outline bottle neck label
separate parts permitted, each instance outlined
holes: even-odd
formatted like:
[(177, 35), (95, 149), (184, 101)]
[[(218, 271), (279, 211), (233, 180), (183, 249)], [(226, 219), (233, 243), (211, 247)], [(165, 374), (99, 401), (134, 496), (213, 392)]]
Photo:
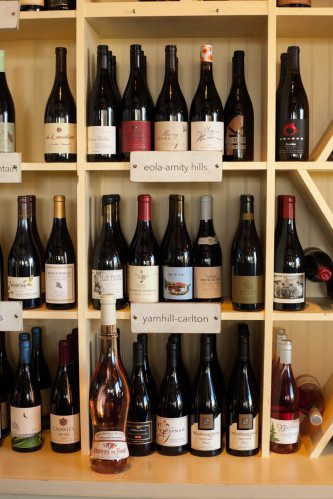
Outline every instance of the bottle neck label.
[(198, 240), (198, 245), (208, 245), (210, 246), (218, 244), (218, 241), (216, 237), (214, 236), (209, 236), (205, 237), (200, 237)]
[(127, 153), (135, 151), (151, 151), (151, 121), (122, 121), (121, 126), (121, 150), (123, 153)]
[(44, 123), (45, 131), (45, 137), (44, 152), (47, 154), (76, 154), (76, 143), (77, 139), (76, 128), (76, 124), (72, 123)]
[(128, 285), (129, 301), (135, 303), (155, 303), (159, 301), (159, 265), (146, 265), (144, 266), (128, 265)]
[(205, 299), (217, 299), (222, 297), (222, 266), (217, 266), (215, 267), (194, 267), (194, 298)]
[(215, 417), (213, 414), (198, 414), (198, 421), (194, 423), (194, 418), (192, 415), (191, 428), (191, 448), (195, 450), (202, 451), (213, 451), (221, 449), (222, 444), (221, 441), (221, 414)]
[(308, 119), (280, 119), (277, 132), (277, 159), (280, 161), (287, 161), (292, 158), (296, 159), (298, 158), (304, 160), (308, 159), (309, 135), (309, 124)]
[(16, 146), (15, 129), (15, 125), (14, 123), (6, 122), (1, 122), (0, 125), (0, 153), (11, 153), (15, 152)]
[[(277, 444), (292, 444), (297, 443), (299, 439), (300, 421), (298, 415), (296, 419), (291, 418), (282, 420), (280, 419), (271, 418), (270, 435), (270, 442)], [(293, 414), (286, 414), (286, 416), (296, 416)]]
[(136, 445), (141, 446), (139, 445), (149, 444), (154, 441), (153, 434), (153, 421), (152, 420), (144, 422), (135, 422), (127, 421), (126, 432), (127, 443), (129, 444)]
[(117, 299), (124, 299), (124, 269), (108, 270), (96, 270), (92, 269), (92, 299), (100, 299), (102, 294), (114, 294)]
[(259, 413), (254, 418), (252, 414), (239, 414), (238, 417), (237, 422), (232, 423), (229, 427), (229, 445), (230, 449), (237, 451), (251, 451), (257, 449), (259, 446)]
[(156, 416), (156, 443), (161, 446), (168, 447), (174, 447), (183, 446), (188, 444), (188, 416), (181, 417), (177, 418), (168, 418), (160, 416)]
[(112, 461), (119, 461), (125, 459), (129, 457), (129, 453), (124, 432), (120, 431), (100, 431), (94, 434), (92, 446), (91, 451), (91, 459), (105, 460)]
[(80, 414), (66, 415), (57, 415), (50, 413), (50, 424), (51, 442), (57, 444), (64, 445), (68, 445), (80, 442)]
[(88, 129), (87, 143), (88, 149), (88, 155), (95, 155), (99, 154), (106, 155), (116, 154), (116, 127), (111, 125), (112, 124), (108, 123), (102, 126), (89, 126)]
[(175, 267), (163, 266), (163, 295), (164, 299), (176, 300), (177, 301), (192, 300), (193, 296), (193, 267)]
[(188, 123), (183, 121), (161, 121), (155, 123), (154, 127), (155, 151), (188, 151)]
[(191, 149), (196, 151), (203, 150), (223, 151), (224, 143), (224, 126), (223, 122), (215, 121), (197, 121), (191, 123)]
[(253, 211), (252, 213), (247, 213), (241, 212), (240, 216), (240, 220), (243, 221), (254, 220), (254, 215)]
[(274, 303), (284, 303), (288, 304), (299, 303), (303, 303), (305, 300), (305, 273), (274, 273)]

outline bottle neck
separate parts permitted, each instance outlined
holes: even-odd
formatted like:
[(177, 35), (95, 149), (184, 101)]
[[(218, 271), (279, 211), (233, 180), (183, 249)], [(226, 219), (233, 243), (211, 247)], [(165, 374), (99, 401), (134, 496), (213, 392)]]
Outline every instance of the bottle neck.
[(280, 82), (284, 82), (287, 73), (288, 67), (288, 58), (286, 57), (282, 57), (281, 59), (280, 76)]
[(169, 211), (169, 221), (171, 224), (176, 223), (185, 223), (184, 212), (184, 204), (182, 200), (177, 200), (179, 201), (172, 201), (170, 202)]
[(100, 73), (101, 71), (105, 71), (107, 74), (108, 68), (108, 53), (103, 51), (98, 51), (97, 62), (97, 72)]
[[(118, 361), (118, 356), (117, 335), (117, 330), (116, 325), (111, 333), (112, 326), (102, 326), (101, 343), (101, 351), (108, 360), (108, 362), (115, 366), (117, 365)], [(106, 333), (105, 328), (108, 328)]]
[(114, 204), (110, 204), (104, 205), (102, 209), (103, 213), (103, 224), (108, 228), (115, 228), (118, 222), (118, 203), (112, 203)]
[(233, 85), (237, 85), (238, 86), (244, 83), (245, 82), (244, 69), (244, 58), (240, 57), (235, 57), (234, 55), (233, 60)]
[(213, 354), (213, 350), (211, 341), (207, 339), (205, 339), (205, 340), (201, 342), (200, 356), (200, 360), (201, 364), (207, 366), (207, 362), (209, 364), (212, 360)]
[(173, 81), (177, 81), (177, 71), (176, 52), (174, 51), (167, 51), (165, 54), (165, 82)]
[(67, 340), (63, 340), (60, 342), (59, 349), (59, 367), (62, 368), (70, 366), (72, 359), (71, 345), (69, 341)]
[(242, 199), (241, 201), (240, 216), (240, 221), (244, 223), (244, 222), (248, 224), (254, 223), (254, 205), (253, 200), (246, 200)]
[(31, 358), (30, 345), (30, 341), (29, 343), (29, 347), (26, 347), (21, 344), (20, 343), (19, 354), (19, 364), (22, 366), (26, 365), (31, 363)]
[(19, 203), (18, 206), (18, 230), (23, 231), (27, 231), (31, 228), (32, 214), (32, 204), (30, 203)]
[(148, 200), (139, 200), (138, 205), (138, 222), (151, 222), (151, 201), (147, 199)]
[(130, 54), (130, 77), (134, 78), (139, 76), (139, 74), (142, 78), (144, 73), (143, 68), (143, 60), (142, 53), (140, 52), (135, 52)]
[(178, 368), (179, 366), (179, 353), (176, 349), (172, 349), (167, 351), (167, 372), (171, 372)]
[(249, 359), (249, 342), (247, 337), (239, 336), (238, 341), (238, 360), (240, 361), (247, 362)]
[(1, 50), (0, 53), (0, 77), (4, 75), (5, 75), (5, 52)]
[(200, 74), (200, 81), (199, 85), (201, 86), (205, 86), (211, 82), (213, 82), (213, 66), (212, 62), (205, 61), (201, 61)]
[(56, 53), (56, 64), (55, 77), (55, 81), (58, 82), (62, 81), (63, 82), (67, 82), (67, 67), (66, 69), (67, 63), (66, 58), (66, 53), (62, 52), (58, 53), (57, 51)]

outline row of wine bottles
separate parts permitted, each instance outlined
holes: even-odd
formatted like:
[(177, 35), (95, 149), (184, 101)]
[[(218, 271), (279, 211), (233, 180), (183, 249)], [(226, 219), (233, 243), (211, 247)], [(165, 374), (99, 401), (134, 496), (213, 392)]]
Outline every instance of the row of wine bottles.
[(23, 11), (32, 11), (53, 10), (76, 10), (76, 0), (19, 0), (20, 10)]

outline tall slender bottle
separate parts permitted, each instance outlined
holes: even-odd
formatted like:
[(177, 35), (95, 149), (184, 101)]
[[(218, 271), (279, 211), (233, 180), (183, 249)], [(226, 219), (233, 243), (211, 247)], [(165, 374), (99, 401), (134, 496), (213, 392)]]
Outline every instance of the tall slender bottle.
[(103, 220), (101, 232), (94, 250), (92, 269), (92, 304), (95, 309), (100, 309), (100, 298), (102, 294), (114, 294), (117, 300), (116, 305), (118, 310), (123, 308), (128, 304), (126, 278), (126, 268), (128, 255), (121, 239), (118, 227), (118, 216), (120, 197), (118, 194), (102, 195), (102, 208)]
[(71, 309), (76, 307), (76, 260), (74, 247), (67, 227), (65, 208), (65, 196), (57, 195), (54, 198), (54, 217), (52, 230), (47, 245), (45, 255), (45, 275), (46, 297), (46, 307), (52, 309)]
[(151, 303), (159, 301), (159, 264), (160, 258), (158, 245), (153, 231), (151, 219), (151, 196), (148, 194), (142, 194), (138, 196), (138, 218), (136, 230), (129, 248), (128, 267), (128, 293), (130, 302), (146, 302)]
[(264, 306), (264, 261), (262, 247), (256, 229), (254, 219), (254, 199), (252, 195), (240, 195), (240, 221), (232, 244), (231, 253), (231, 298), (234, 310), (244, 310), (249, 311), (262, 310)]
[(191, 150), (212, 150), (223, 151), (224, 137), (224, 126), (223, 122), (224, 118), (222, 102), (216, 88), (213, 77), (213, 70), (212, 53), (213, 49), (211, 45), (202, 45), (200, 57), (201, 61), (201, 69), (199, 85), (193, 98), (190, 110), (191, 134)]
[(19, 0), (20, 10), (23, 11), (39, 11), (44, 10), (45, 6), (45, 0)]
[(304, 249), (305, 261), (305, 272), (306, 278), (314, 282), (329, 282), (333, 275), (333, 263), (331, 257), (325, 252), (316, 247), (309, 247)]
[(176, 344), (177, 366), (178, 364), (179, 375), (185, 390), (185, 395), (187, 399), (189, 406), (191, 402), (191, 382), (186, 368), (183, 360), (182, 351), (182, 335), (178, 333), (174, 333), (169, 335), (168, 339), (168, 343)]
[(305, 306), (306, 287), (304, 266), (305, 262), (304, 253), (297, 235), (295, 219), (295, 196), (283, 195), (278, 195), (278, 219), (276, 227), (275, 236), (274, 273), (274, 300), (273, 305), (275, 310), (282, 310), (293, 311), (302, 310)]
[(75, 162), (77, 158), (76, 149), (76, 105), (69, 86), (67, 78), (66, 60), (67, 54), (67, 49), (63, 47), (58, 47), (55, 49), (56, 55), (56, 68), (54, 84), (46, 105), (44, 118), (45, 136), (45, 141), (44, 156), (46, 162)]
[(212, 213), (213, 209), (213, 196), (205, 195), (200, 197), (200, 224), (197, 236), (193, 246), (194, 258), (194, 299), (198, 301), (222, 301), (222, 253), (220, 245), (215, 232)]
[(37, 225), (36, 208), (36, 198), (35, 194), (30, 196), (32, 205), (31, 219), (30, 219), (33, 238), (37, 246), (40, 255), (41, 261), (41, 289), (43, 300), (45, 299), (45, 248), (43, 243), (40, 237)]
[(5, 51), (0, 49), (0, 153), (8, 153), (15, 152), (16, 148), (15, 119), (15, 109), (13, 100), (7, 83), (5, 69)]
[(152, 404), (156, 411), (157, 397), (157, 389), (155, 381), (152, 373), (150, 368), (148, 356), (148, 335), (144, 333), (137, 334), (137, 341), (143, 345), (143, 369), (146, 382), (150, 396)]
[(32, 369), (37, 382), (41, 397), (41, 406), (42, 428), (44, 430), (50, 428), (50, 406), (51, 386), (52, 384), (50, 372), (45, 359), (42, 342), (42, 327), (34, 327), (31, 329), (32, 343)]
[(179, 85), (176, 65), (177, 51), (176, 45), (167, 45), (165, 48), (165, 76), (163, 86), (157, 101), (155, 111), (155, 123), (154, 127), (155, 139), (155, 151), (184, 151), (188, 150), (188, 112), (186, 102)]
[(116, 56), (112, 54), (112, 53), (109, 49), (108, 54), (108, 67), (109, 75), (115, 88), (117, 100), (119, 105), (119, 108), (121, 108), (121, 96), (118, 85), (117, 78), (117, 71), (116, 67), (117, 65), (116, 60)]
[(288, 69), (282, 89), (277, 103), (276, 116), (277, 121), (276, 130), (276, 161), (305, 161), (309, 159), (309, 108), (307, 96), (301, 78), (299, 61), (300, 49), (296, 46), (292, 46), (288, 48)]
[(8, 435), (10, 428), (10, 405), (11, 395), (13, 391), (14, 375), (12, 369), (10, 365), (7, 357), (6, 346), (6, 341), (5, 332), (0, 332), (0, 370), (1, 402), (1, 421), (2, 437)]
[(117, 348), (116, 301), (115, 295), (102, 295), (101, 300), (101, 343), (100, 356), (91, 379), (89, 396), (90, 402), (90, 412), (93, 430), (93, 435), (91, 453), (91, 466), (93, 470), (102, 473), (119, 473), (127, 469), (129, 453), (125, 435), (130, 399), (130, 392), (124, 369), (119, 358)]
[(285, 52), (280, 54), (280, 77), (279, 82), (276, 93), (276, 105), (280, 104), (279, 103), (281, 93), (285, 80), (287, 72), (288, 66), (288, 54)]
[(244, 51), (235, 51), (232, 61), (233, 69), (233, 77), (231, 89), (225, 105), (225, 143), (224, 160), (229, 161), (252, 161), (254, 157), (254, 118), (252, 102), (247, 89), (244, 72)]

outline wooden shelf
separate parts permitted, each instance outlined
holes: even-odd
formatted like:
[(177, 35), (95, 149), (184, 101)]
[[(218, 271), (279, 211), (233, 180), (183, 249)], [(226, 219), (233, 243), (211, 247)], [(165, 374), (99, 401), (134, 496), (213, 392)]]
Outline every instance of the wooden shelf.
[(0, 30), (0, 40), (58, 40), (75, 39), (76, 31), (76, 11), (47, 11), (43, 12), (20, 12), (20, 19), (19, 30)]
[(273, 320), (278, 321), (333, 321), (333, 305), (330, 299), (324, 298), (306, 298), (306, 305), (304, 310), (295, 312), (275, 311), (273, 313)]
[[(85, 171), (95, 171), (99, 172), (108, 171), (113, 171), (117, 172), (122, 171), (130, 171), (130, 162), (88, 162), (84, 164)], [(241, 162), (237, 163), (225, 162), (223, 164), (223, 171), (248, 171), (267, 170), (267, 162)]]
[(277, 171), (298, 171), (302, 170), (324, 172), (333, 172), (333, 161), (322, 161), (314, 162), (308, 161), (306, 162), (274, 162), (274, 169)]
[(300, 37), (311, 38), (319, 38), (332, 37), (333, 27), (333, 9), (329, 7), (322, 8), (318, 7), (313, 8), (276, 8), (275, 11), (277, 18), (277, 37), (286, 38), (288, 37), (296, 39)]
[(41, 172), (56, 173), (60, 171), (63, 172), (77, 172), (77, 163), (22, 163), (22, 172)]
[(50, 319), (55, 320), (53, 319), (60, 320), (76, 320), (78, 317), (78, 312), (77, 308), (69, 310), (52, 310), (46, 308), (45, 303), (41, 308), (29, 310), (23, 310), (23, 319)]

